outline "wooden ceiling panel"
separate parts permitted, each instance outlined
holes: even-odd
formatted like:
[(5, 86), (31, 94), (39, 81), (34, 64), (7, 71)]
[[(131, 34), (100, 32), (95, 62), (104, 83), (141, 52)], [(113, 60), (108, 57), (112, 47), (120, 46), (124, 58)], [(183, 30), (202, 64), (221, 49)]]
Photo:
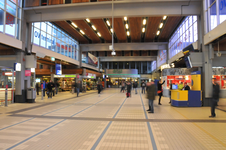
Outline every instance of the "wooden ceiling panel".
[(141, 41), (141, 37), (142, 23), (142, 18), (140, 17), (132, 17), (134, 18), (129, 18), (129, 25), (131, 37), (131, 41), (134, 42), (139, 42)]
[[(123, 20), (122, 18), (114, 18), (114, 29), (118, 39), (119, 44), (120, 43), (125, 43), (127, 40), (125, 29), (124, 25)], [(110, 19), (110, 20), (112, 24), (112, 19)]]
[(183, 18), (183, 16), (179, 16), (175, 17), (169, 17), (161, 33), (160, 32), (159, 40), (162, 41), (168, 41), (170, 37), (170, 36), (179, 24)]
[(162, 17), (149, 17), (147, 24), (146, 33), (145, 42), (153, 42), (154, 39), (157, 32), (158, 27), (160, 23)]
[(110, 43), (112, 40), (111, 34), (110, 33), (103, 20), (101, 19), (91, 19), (91, 21), (95, 26), (100, 33), (103, 38), (105, 39), (106, 43)]
[(84, 33), (91, 39), (93, 43), (101, 43), (101, 41), (99, 37), (97, 37), (97, 36), (88, 24), (83, 20), (75, 20), (71, 21), (74, 22), (78, 27), (79, 28), (82, 30), (83, 30)]
[(82, 36), (74, 29), (66, 22), (64, 21), (55, 21), (57, 22), (53, 22), (62, 28), (69, 33), (70, 33), (71, 37), (72, 36), (81, 43), (84, 44), (85, 44), (89, 43), (87, 39)]

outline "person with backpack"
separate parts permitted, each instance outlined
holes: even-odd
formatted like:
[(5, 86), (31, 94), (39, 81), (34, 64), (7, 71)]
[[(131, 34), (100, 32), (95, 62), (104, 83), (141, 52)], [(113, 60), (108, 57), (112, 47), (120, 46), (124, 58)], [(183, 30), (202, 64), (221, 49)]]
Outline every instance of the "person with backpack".
[(145, 84), (144, 79), (141, 84), (142, 90), (142, 95), (144, 93), (145, 95), (146, 82)]
[(159, 81), (158, 84), (157, 88), (158, 86), (158, 92), (157, 92), (159, 96), (159, 101), (158, 105), (162, 105), (161, 102), (161, 97), (163, 96), (162, 91), (163, 91), (162, 86), (165, 82), (165, 80), (162, 84), (161, 81)]
[(129, 81), (127, 84), (127, 94), (126, 92), (127, 98), (130, 97), (131, 97), (131, 91), (132, 85)]
[(100, 97), (101, 90), (103, 89), (101, 82), (99, 80), (98, 86), (97, 84), (98, 96)]
[(47, 90), (48, 94), (48, 98), (52, 98), (52, 90), (54, 87), (54, 85), (51, 79), (50, 81), (47, 85), (47, 88), (48, 92)]
[(135, 94), (137, 94), (137, 88), (138, 84), (135, 80), (133, 86), (133, 87), (135, 90)]
[(125, 87), (125, 83), (126, 82), (122, 81), (121, 86), (121, 91), (120, 92), (124, 91), (123, 92), (124, 94)]
[(154, 109), (153, 102), (155, 99), (156, 91), (156, 87), (154, 82), (152, 80), (151, 83), (147, 83), (147, 97), (149, 104), (149, 109), (146, 111), (150, 111), (147, 113), (154, 113)]

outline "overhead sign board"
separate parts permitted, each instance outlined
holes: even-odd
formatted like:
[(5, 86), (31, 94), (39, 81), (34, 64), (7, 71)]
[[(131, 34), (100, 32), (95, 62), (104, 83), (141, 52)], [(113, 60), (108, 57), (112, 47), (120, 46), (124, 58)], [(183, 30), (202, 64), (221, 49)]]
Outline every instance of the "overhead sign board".
[(56, 64), (55, 69), (56, 71), (56, 75), (62, 75), (62, 68), (61, 64)]

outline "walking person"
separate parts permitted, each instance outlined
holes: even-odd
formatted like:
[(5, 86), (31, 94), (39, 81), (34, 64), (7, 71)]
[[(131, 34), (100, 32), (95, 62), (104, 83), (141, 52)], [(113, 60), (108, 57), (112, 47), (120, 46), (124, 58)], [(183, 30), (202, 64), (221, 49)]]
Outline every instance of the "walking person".
[(153, 103), (155, 99), (156, 91), (156, 87), (154, 81), (151, 81), (151, 83), (147, 83), (147, 97), (149, 104), (149, 109), (146, 111), (150, 111), (147, 113), (154, 113), (154, 105), (153, 107), (154, 104)]
[(36, 83), (36, 90), (38, 96), (39, 94), (39, 90), (40, 88), (39, 83), (40, 82)]
[(145, 84), (144, 79), (141, 84), (142, 90), (142, 95), (144, 93), (145, 95), (146, 82)]
[(75, 83), (75, 87), (77, 92), (77, 98), (79, 96), (80, 90), (80, 85), (81, 87), (80, 82), (82, 81), (77, 81), (79, 82)]
[(46, 86), (46, 82), (43, 80), (42, 84), (43, 88), (43, 95), (45, 98), (45, 92)]
[(160, 80), (158, 83), (158, 89), (159, 101), (158, 105), (162, 105), (161, 102), (161, 98), (163, 94), (162, 93), (162, 86), (165, 82), (164, 80), (162, 84)]
[(123, 92), (124, 94), (125, 87), (125, 83), (126, 82), (122, 81), (121, 86), (121, 91), (120, 92), (124, 91)]
[(129, 81), (127, 84), (127, 94), (126, 92), (127, 98), (130, 97), (131, 97), (131, 91), (132, 85)]
[(172, 83), (170, 83), (169, 96), (170, 102), (168, 103), (171, 103), (171, 93), (172, 87)]
[(52, 90), (54, 86), (52, 80), (50, 80), (50, 81), (47, 85), (48, 94), (48, 98), (52, 98)]
[(136, 82), (135, 81), (133, 86), (135, 90), (135, 94), (137, 94), (137, 89), (138, 83)]
[(59, 81), (58, 80), (55, 84), (56, 88), (56, 96), (58, 94), (60, 83), (59, 85)]
[(211, 116), (208, 116), (211, 118), (216, 117), (215, 110), (215, 108), (219, 100), (220, 88), (218, 84), (215, 80), (212, 81), (213, 85), (213, 90), (211, 104)]
[(98, 95), (100, 98), (100, 94), (103, 87), (102, 86), (101, 82), (99, 80), (98, 86), (97, 84)]

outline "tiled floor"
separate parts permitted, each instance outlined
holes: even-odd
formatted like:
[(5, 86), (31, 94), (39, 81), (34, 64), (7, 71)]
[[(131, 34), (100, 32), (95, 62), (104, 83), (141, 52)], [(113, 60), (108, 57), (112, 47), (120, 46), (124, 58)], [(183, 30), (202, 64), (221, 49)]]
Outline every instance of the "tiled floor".
[[(83, 93), (77, 98), (75, 94), (67, 93), (61, 93), (51, 99), (46, 99), (42, 100), (38, 96), (36, 103), (28, 104), (11, 104), (7, 107), (0, 107), (0, 149), (15, 150), (85, 150), (89, 149), (110, 150), (152, 150), (209, 150), (226, 150), (226, 112), (222, 110), (216, 110), (217, 118), (213, 118), (209, 119), (210, 111), (210, 107), (188, 108), (180, 108), (169, 106), (169, 98), (163, 98), (161, 107), (155, 100), (155, 114), (146, 113), (147, 105), (146, 95), (142, 94), (136, 94), (132, 91), (132, 97), (127, 99), (124, 93), (120, 93), (118, 89), (106, 89), (99, 98), (96, 91)], [(225, 109), (226, 100), (222, 99), (219, 103), (219, 108)]]

